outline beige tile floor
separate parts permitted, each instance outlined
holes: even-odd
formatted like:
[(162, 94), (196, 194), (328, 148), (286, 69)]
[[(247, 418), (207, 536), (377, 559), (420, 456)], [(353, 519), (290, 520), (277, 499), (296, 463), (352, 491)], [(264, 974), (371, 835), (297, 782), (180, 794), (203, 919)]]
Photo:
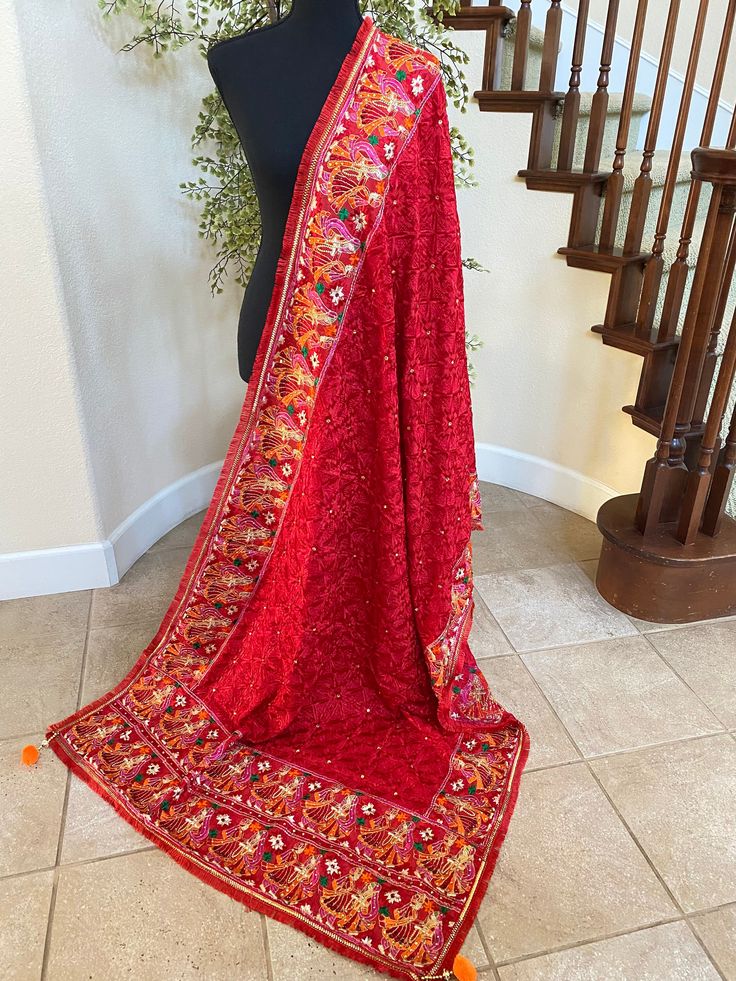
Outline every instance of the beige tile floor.
[[(486, 531), (475, 533), (476, 611), (471, 646), (497, 695), (529, 725), (533, 745), (518, 804), (496, 872), (465, 949), (485, 979), (509, 981), (736, 981), (736, 619), (677, 628), (635, 621), (606, 605), (592, 585), (599, 540), (594, 524), (537, 499), (501, 487), (482, 485)], [(201, 883), (131, 829), (118, 815), (47, 752), (32, 770), (19, 765), (19, 751), (26, 742), (41, 739), (43, 727), (113, 687), (153, 635), (177, 583), (202, 516), (193, 517), (165, 537), (112, 589), (0, 603), (0, 815), (0, 979), (86, 981), (205, 979), (209, 981), (353, 981), (378, 975), (326, 950), (289, 927), (267, 920)]]

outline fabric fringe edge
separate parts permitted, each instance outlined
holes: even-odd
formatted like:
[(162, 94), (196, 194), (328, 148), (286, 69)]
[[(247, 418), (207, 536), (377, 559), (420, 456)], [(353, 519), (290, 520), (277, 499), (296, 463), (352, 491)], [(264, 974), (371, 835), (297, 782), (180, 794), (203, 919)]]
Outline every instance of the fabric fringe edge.
[[(293, 913), (274, 907), (254, 893), (242, 891), (190, 859), (133, 814), (109, 791), (108, 786), (79, 764), (72, 752), (61, 739), (51, 740), (48, 745), (62, 762), (89, 787), (113, 807), (116, 812), (139, 833), (149, 840), (178, 864), (203, 882), (253, 910), (300, 931), (342, 956), (362, 963), (395, 978), (417, 981), (432, 981), (453, 978), (452, 965), (470, 932), (494, 871), (517, 801), (521, 776), (528, 758), (529, 738), (525, 725), (519, 723), (522, 741), (512, 779), (508, 788), (508, 798), (504, 815), (494, 837), (483, 871), (476, 883), (474, 893), (440, 966), (432, 973), (420, 975), (413, 969), (404, 969), (380, 962), (359, 948), (348, 947), (332, 934), (323, 933), (308, 921), (301, 920)], [(124, 853), (109, 858), (123, 857)]]

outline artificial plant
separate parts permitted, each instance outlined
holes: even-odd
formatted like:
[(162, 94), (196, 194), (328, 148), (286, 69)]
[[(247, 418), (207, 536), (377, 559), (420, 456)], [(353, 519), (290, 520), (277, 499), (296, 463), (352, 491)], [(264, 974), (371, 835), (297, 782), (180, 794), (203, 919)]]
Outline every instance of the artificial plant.
[[(203, 98), (192, 140), (193, 163), (201, 173), (193, 180), (181, 182), (182, 191), (200, 205), (199, 235), (211, 243), (216, 257), (208, 278), (213, 293), (222, 293), (224, 280), (230, 275), (239, 285), (246, 286), (258, 252), (261, 232), (259, 208), (254, 183), (239, 139), (218, 91), (214, 89)], [(157, 59), (194, 42), (203, 58), (213, 42), (259, 28), (284, 17), (292, 5), (288, 0), (163, 0), (155, 4), (146, 0), (98, 0), (104, 16), (126, 13), (138, 22), (137, 31), (121, 50), (129, 50), (145, 44)], [(369, 13), (383, 31), (430, 51), (439, 58), (448, 100), (465, 113), (469, 93), (462, 69), (469, 61), (467, 54), (453, 42), (452, 32), (439, 22), (445, 13), (455, 13), (460, 0), (421, 0), (415, 11), (399, 0), (371, 0), (369, 4), (361, 3), (362, 13)], [(473, 152), (457, 127), (451, 126), (450, 133), (457, 186), (476, 186), (472, 176)], [(482, 345), (478, 337), (466, 331), (468, 354)], [(462, 262), (467, 269), (483, 270), (477, 261), (469, 257)], [(473, 365), (469, 362), (471, 382), (475, 374)]]

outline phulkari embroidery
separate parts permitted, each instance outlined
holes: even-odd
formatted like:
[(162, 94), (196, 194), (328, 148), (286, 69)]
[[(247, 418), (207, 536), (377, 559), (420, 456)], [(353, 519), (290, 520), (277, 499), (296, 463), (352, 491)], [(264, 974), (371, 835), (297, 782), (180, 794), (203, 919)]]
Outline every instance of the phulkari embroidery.
[(175, 596), (153, 640), (116, 688), (46, 730), (51, 749), (134, 827), (198, 877), (247, 905), (299, 928), (332, 948), (391, 976), (420, 980), (448, 978), (490, 878), (511, 815), (529, 746), (525, 726), (495, 700), (468, 644), (473, 615), (472, 531), (483, 529), (465, 348), (462, 269), (447, 108), (440, 63), (432, 54), (384, 33), (366, 16), (312, 132), (300, 165), (268, 317), (245, 401), (210, 505)]

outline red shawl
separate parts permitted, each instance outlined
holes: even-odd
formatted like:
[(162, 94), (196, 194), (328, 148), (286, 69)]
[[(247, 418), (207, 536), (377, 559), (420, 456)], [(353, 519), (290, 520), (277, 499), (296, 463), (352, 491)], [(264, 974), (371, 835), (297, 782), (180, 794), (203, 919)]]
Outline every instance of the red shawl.
[(46, 730), (53, 751), (133, 826), (197, 876), (249, 906), (291, 924), (336, 950), (399, 978), (446, 978), (487, 886), (514, 804), (529, 742), (525, 727), (494, 700), (467, 644), (473, 610), (470, 531), (482, 528), (465, 345), (461, 252), (445, 91), (437, 57), (380, 31), (366, 15), (310, 137), (300, 165), (273, 294), (246, 400), (209, 508), (175, 596), (155, 637), (127, 676), (110, 692)]

